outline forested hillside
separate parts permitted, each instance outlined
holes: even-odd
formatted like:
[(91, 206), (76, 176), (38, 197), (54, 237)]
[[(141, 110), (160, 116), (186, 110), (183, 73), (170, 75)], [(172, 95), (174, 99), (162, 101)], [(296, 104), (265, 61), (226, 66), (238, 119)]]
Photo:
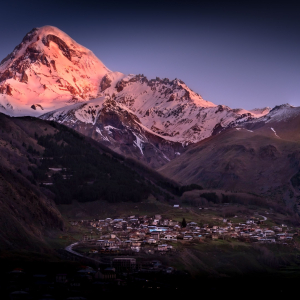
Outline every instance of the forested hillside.
[[(145, 184), (144, 179), (128, 167), (118, 161), (110, 155), (106, 153), (99, 153), (99, 150), (87, 143), (82, 136), (74, 131), (62, 126), (52, 123), (52, 125), (59, 128), (55, 134), (49, 134), (41, 136), (36, 136), (38, 145), (44, 147), (43, 158), (39, 160), (38, 166), (31, 169), (35, 180), (43, 185), (44, 180), (50, 185), (46, 186), (56, 195), (55, 200), (57, 204), (65, 204), (70, 203), (74, 200), (85, 202), (103, 199), (109, 202), (131, 201), (136, 202), (148, 197), (150, 190), (149, 186)], [(51, 169), (57, 169), (58, 171), (51, 172)]]

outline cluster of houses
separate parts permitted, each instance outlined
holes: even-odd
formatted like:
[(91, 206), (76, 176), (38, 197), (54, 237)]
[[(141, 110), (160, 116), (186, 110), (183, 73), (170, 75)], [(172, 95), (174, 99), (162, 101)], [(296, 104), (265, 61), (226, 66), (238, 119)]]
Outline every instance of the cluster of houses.
[(180, 222), (164, 218), (160, 215), (156, 215), (152, 217), (144, 216), (140, 217), (132, 216), (125, 218), (121, 218), (89, 221), (85, 220), (72, 222), (70, 223), (75, 226), (80, 224), (88, 228), (96, 230), (98, 234), (93, 236), (91, 235), (84, 235), (83, 240), (89, 242), (96, 247), (91, 251), (95, 253), (111, 251), (122, 251), (130, 250), (136, 252), (143, 251), (150, 254), (156, 252), (165, 253), (174, 250), (171, 242), (176, 242), (179, 240), (196, 241), (194, 240), (212, 239), (212, 240), (233, 238), (248, 242), (271, 243), (286, 243), (292, 240), (296, 233), (289, 232), (287, 225), (275, 226), (269, 228), (260, 225), (264, 222), (256, 218), (252, 218), (243, 223), (234, 223), (226, 219), (214, 218), (222, 221), (222, 225), (209, 226), (207, 223), (200, 226), (195, 222), (188, 222), (184, 228)]

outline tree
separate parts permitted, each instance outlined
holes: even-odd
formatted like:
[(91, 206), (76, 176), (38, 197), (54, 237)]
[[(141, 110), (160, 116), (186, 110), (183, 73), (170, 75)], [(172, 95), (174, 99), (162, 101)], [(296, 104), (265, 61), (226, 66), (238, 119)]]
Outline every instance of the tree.
[(181, 223), (181, 227), (184, 228), (187, 226), (187, 222), (186, 221), (184, 217)]

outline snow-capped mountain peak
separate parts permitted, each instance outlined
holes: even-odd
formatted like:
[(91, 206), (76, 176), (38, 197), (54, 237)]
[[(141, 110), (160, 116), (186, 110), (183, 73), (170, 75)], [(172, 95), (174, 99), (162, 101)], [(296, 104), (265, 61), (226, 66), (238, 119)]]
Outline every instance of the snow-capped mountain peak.
[(180, 79), (159, 78), (149, 79), (143, 75), (126, 74), (111, 71), (88, 49), (80, 45), (64, 32), (53, 26), (45, 26), (40, 28), (35, 28), (26, 34), (22, 41), (0, 64), (0, 112), (15, 116), (40, 116), (44, 119), (57, 121), (75, 129), (82, 133), (107, 144), (116, 151), (136, 157), (156, 167), (165, 163), (183, 152), (185, 146), (202, 140), (220, 132), (224, 128), (260, 117), (268, 113), (268, 108), (249, 111), (242, 109), (232, 109), (224, 105), (217, 105), (202, 98), (202, 96), (192, 90)]
[(267, 123), (272, 122), (277, 122), (284, 121), (282, 122), (290, 121), (290, 119), (295, 117), (298, 116), (299, 112), (299, 107), (295, 107), (287, 103), (286, 104), (278, 105), (271, 109), (268, 114), (254, 120), (252, 121), (255, 122), (260, 122), (262, 121)]
[(90, 50), (80, 45), (62, 31), (55, 27), (51, 26), (45, 26), (40, 28), (35, 28), (25, 35), (21, 43), (5, 58), (0, 62), (0, 103), (3, 112), (14, 115), (23, 115), (25, 114), (38, 115), (37, 110), (31, 109), (32, 104), (38, 104), (48, 111), (65, 105), (69, 102), (74, 102), (87, 100), (98, 97), (99, 89), (99, 84), (104, 75), (110, 71)]

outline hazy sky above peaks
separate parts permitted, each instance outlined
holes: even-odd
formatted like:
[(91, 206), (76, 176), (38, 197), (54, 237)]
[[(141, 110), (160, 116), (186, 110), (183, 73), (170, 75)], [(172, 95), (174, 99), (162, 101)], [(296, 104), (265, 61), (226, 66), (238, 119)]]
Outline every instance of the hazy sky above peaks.
[(205, 1), (195, 4), (191, 1), (156, 1), (121, 1), (117, 0), (95, 1), (60, 0), (44, 1), (18, 1), (11, 0), (1, 4), (0, 60), (13, 50), (16, 45), (20, 43), (25, 34), (33, 28), (48, 25), (56, 26), (84, 46), (92, 50), (109, 69), (127, 74), (145, 74), (149, 79), (157, 77), (173, 79), (178, 77), (205, 99), (216, 104), (224, 104), (234, 108), (242, 107), (247, 109), (288, 103), (300, 107), (300, 41), (299, 36), (300, 28), (299, 7), (296, 1)]

